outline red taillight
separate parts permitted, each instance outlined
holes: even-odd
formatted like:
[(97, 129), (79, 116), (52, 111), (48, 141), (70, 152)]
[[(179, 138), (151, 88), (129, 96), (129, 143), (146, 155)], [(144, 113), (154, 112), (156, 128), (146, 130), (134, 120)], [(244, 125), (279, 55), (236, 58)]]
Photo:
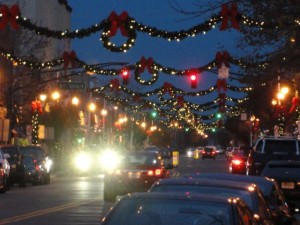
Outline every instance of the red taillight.
[(212, 151), (212, 154), (216, 154), (216, 151)]
[(232, 163), (236, 165), (240, 165), (242, 162), (242, 160), (238, 159), (234, 159), (233, 158)]
[(36, 165), (35, 168), (35, 170), (39, 171), (40, 170), (40, 166), (38, 165)]
[(147, 172), (148, 176), (160, 176), (162, 173), (162, 169), (156, 169), (154, 170), (150, 170)]
[(206, 153), (203, 149), (202, 154), (206, 154)]

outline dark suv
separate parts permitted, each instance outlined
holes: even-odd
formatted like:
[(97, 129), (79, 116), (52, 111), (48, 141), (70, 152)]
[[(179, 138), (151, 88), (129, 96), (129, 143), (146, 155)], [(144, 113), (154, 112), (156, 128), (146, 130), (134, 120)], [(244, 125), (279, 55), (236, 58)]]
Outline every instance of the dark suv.
[(22, 155), (27, 156), (31, 156), (34, 161), (36, 169), (37, 168), (42, 171), (42, 173), (41, 180), (37, 183), (42, 184), (49, 184), (50, 182), (50, 169), (49, 160), (45, 153), (44, 149), (42, 147), (34, 145), (30, 145), (26, 146), (20, 146), (20, 151)]
[(275, 160), (300, 160), (300, 156), (299, 141), (296, 137), (286, 137), (266, 137), (258, 139), (256, 143), (249, 153), (246, 166), (246, 171), (247, 175), (259, 175), (265, 166), (268, 161)]

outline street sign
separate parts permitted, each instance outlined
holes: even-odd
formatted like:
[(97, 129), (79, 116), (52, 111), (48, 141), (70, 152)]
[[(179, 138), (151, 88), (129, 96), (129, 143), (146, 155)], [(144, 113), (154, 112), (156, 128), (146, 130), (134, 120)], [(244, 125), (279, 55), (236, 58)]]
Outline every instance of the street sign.
[(59, 82), (58, 85), (59, 88), (67, 90), (85, 90), (85, 83), (81, 83), (67, 82)]

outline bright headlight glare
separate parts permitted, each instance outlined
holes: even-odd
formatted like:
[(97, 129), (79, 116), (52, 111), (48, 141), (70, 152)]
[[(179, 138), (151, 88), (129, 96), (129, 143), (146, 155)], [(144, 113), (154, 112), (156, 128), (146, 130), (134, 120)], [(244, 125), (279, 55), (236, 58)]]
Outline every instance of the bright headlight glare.
[(118, 153), (117, 153), (113, 151), (106, 151), (101, 155), (100, 162), (102, 166), (103, 167), (108, 170), (116, 168), (120, 161), (120, 157), (119, 157)]
[(86, 153), (84, 152), (82, 152), (80, 153), (75, 156), (75, 161), (74, 159), (75, 166), (79, 169), (83, 171), (87, 171), (90, 168), (91, 160), (90, 156)]

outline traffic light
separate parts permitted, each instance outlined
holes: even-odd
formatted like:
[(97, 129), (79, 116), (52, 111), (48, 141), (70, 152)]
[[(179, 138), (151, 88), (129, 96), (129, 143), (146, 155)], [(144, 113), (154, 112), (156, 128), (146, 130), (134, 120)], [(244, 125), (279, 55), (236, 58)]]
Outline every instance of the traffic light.
[(222, 114), (218, 112), (216, 115), (217, 120), (218, 119), (221, 119), (222, 118)]
[(155, 118), (157, 116), (157, 112), (156, 111), (152, 111), (151, 113), (151, 117)]
[(197, 74), (194, 72), (190, 74), (190, 76), (191, 88), (195, 89), (196, 87), (197, 89), (197, 82), (198, 82), (197, 78)]
[(122, 82), (125, 86), (126, 85), (129, 83), (129, 70), (127, 69), (122, 69), (121, 73), (122, 77)]

